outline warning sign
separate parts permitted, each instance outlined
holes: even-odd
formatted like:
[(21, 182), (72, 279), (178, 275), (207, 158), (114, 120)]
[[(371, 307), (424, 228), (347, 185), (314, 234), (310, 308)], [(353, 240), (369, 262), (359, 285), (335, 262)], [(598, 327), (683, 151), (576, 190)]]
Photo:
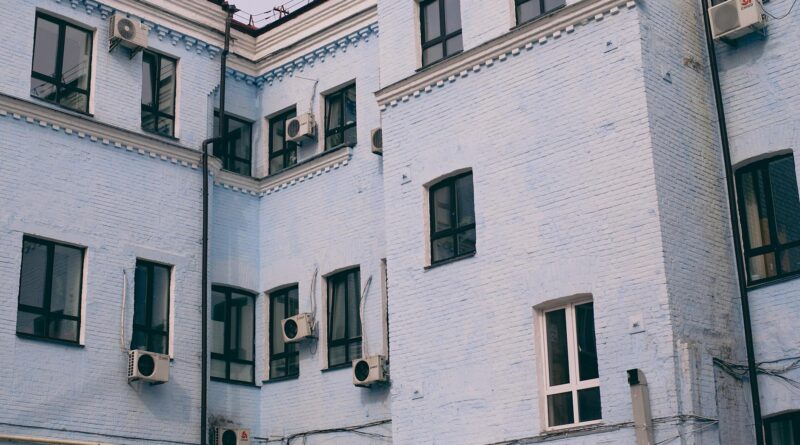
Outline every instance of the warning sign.
[(249, 435), (247, 430), (242, 430), (240, 436), (240, 442), (249, 442)]

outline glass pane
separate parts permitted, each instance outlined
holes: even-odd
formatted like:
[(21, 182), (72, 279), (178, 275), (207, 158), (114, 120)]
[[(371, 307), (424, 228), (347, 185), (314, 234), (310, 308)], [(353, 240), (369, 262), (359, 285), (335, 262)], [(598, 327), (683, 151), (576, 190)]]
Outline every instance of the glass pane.
[(342, 94), (334, 93), (326, 97), (326, 130), (328, 131), (340, 128), (342, 120)]
[(235, 161), (230, 169), (230, 171), (246, 176), (250, 176), (251, 173), (250, 164), (249, 162), (241, 161)]
[(50, 319), (48, 336), (50, 338), (76, 342), (78, 341), (78, 322), (73, 320), (62, 320), (55, 319), (51, 320)]
[(57, 97), (57, 90), (56, 86), (52, 84), (38, 79), (32, 78), (31, 81), (31, 95), (48, 101), (55, 102)]
[(797, 180), (795, 172), (794, 158), (790, 156), (769, 163), (770, 182), (777, 229), (777, 240), (781, 244), (800, 240), (800, 199), (798, 195)]
[(579, 421), (584, 422), (602, 419), (600, 393), (600, 388), (597, 387), (578, 391), (578, 401)]
[(47, 321), (45, 316), (22, 311), (18, 311), (17, 316), (17, 320), (16, 331), (20, 333), (41, 336), (46, 336), (46, 325)]
[(151, 328), (164, 332), (168, 332), (169, 320), (169, 298), (170, 276), (170, 268), (160, 265), (154, 265), (152, 312)]
[(286, 298), (284, 294), (280, 294), (273, 297), (271, 311), (272, 326), (271, 339), (271, 354), (281, 354), (284, 350), (284, 344), (282, 332), (282, 321), (285, 317), (286, 310), (285, 303)]
[(361, 340), (356, 342), (348, 343), (348, 361), (351, 361), (362, 356), (362, 344)]
[(276, 173), (280, 171), (284, 168), (284, 157), (282, 156), (277, 156), (279, 157), (274, 157), (270, 159), (270, 163), (269, 167), (270, 173)]
[(326, 149), (338, 146), (344, 143), (343, 133), (338, 133), (332, 134), (326, 137)]
[(153, 99), (153, 76), (152, 74), (154, 59), (153, 53), (143, 52), (142, 69), (142, 82), (141, 103), (144, 105), (152, 105)]
[(159, 117), (158, 122), (158, 126), (157, 133), (167, 136), (172, 136), (174, 133), (174, 119), (171, 118)]
[(135, 282), (134, 295), (134, 311), (133, 324), (144, 325), (147, 325), (146, 314), (147, 294), (149, 285), (148, 268), (146, 264), (137, 262), (134, 281)]
[(575, 307), (576, 329), (576, 337), (578, 350), (579, 380), (583, 381), (599, 378), (598, 370), (594, 320), (593, 303), (586, 303)]
[(447, 57), (463, 50), (462, 35), (458, 35), (451, 38), (446, 41), (446, 49)]
[(475, 223), (474, 208), (474, 201), (472, 175), (469, 175), (458, 179), (455, 183), (456, 201), (457, 216), (458, 226), (462, 226)]
[(157, 353), (166, 354), (168, 353), (168, 339), (167, 335), (157, 334), (151, 333), (149, 337), (149, 343), (147, 349), (149, 351)]
[(253, 382), (253, 365), (249, 364), (244, 364), (230, 362), (230, 379), (243, 382)]
[(156, 132), (156, 115), (148, 111), (142, 110), (142, 129), (146, 131), (152, 132)]
[(51, 77), (55, 77), (56, 64), (59, 35), (59, 25), (41, 17), (37, 17), (32, 71)]
[(567, 1), (563, 0), (545, 0), (544, 2), (545, 8), (545, 12), (549, 12), (560, 7), (565, 5)]
[(234, 149), (234, 153), (237, 158), (248, 160), (251, 158), (251, 124), (247, 123), (240, 123), (239, 127), (241, 131), (240, 135), (235, 144)]
[(279, 117), (270, 121), (270, 152), (278, 152), (284, 150), (285, 122), (286, 122), (283, 117)]
[(541, 15), (542, 12), (540, 6), (539, 0), (528, 0), (527, 2), (519, 4), (517, 8), (517, 16), (519, 24), (524, 23), (533, 19)]
[(770, 253), (768, 254), (760, 255), (749, 258), (748, 264), (750, 268), (748, 268), (751, 282), (773, 277), (777, 275), (777, 267), (774, 253)]
[(341, 279), (336, 279), (332, 281), (332, 291), (330, 305), (330, 329), (330, 340), (339, 340), (345, 338), (345, 331), (346, 317), (345, 280)]
[(433, 231), (438, 232), (452, 228), (451, 217), (451, 210), (452, 208), (450, 188), (448, 185), (434, 190), (432, 195), (433, 209), (433, 215), (434, 219), (433, 224)]
[(299, 375), (299, 359), (298, 355), (293, 355), (287, 358), (287, 368), (286, 372), (288, 376), (295, 376)]
[(270, 363), (270, 378), (280, 378), (286, 376), (286, 365), (287, 359), (283, 357), (282, 359), (272, 360)]
[(347, 88), (344, 94), (345, 101), (344, 110), (344, 125), (350, 125), (355, 124), (357, 119), (356, 98), (356, 89), (355, 85)]
[(161, 57), (160, 62), (159, 93), (158, 102), (160, 111), (174, 117), (175, 93), (175, 75), (176, 65), (174, 61), (167, 58)]
[(359, 273), (354, 271), (347, 274), (347, 293), (348, 299), (347, 303), (348, 317), (348, 330), (347, 334), (348, 338), (352, 338), (361, 336), (360, 309), (360, 304)]
[(433, 241), (432, 246), (432, 261), (435, 262), (444, 260), (455, 256), (454, 243), (454, 239), (450, 236), (446, 236), (448, 237), (438, 239)]
[(800, 445), (794, 440), (795, 434), (793, 423), (791, 418), (781, 418), (783, 419), (768, 421), (767, 423), (768, 437), (770, 445)]
[(88, 90), (91, 43), (91, 34), (85, 31), (66, 25), (65, 36), (62, 67), (62, 82), (70, 86), (84, 90)]
[(328, 366), (333, 367), (347, 362), (346, 355), (346, 345), (340, 345), (342, 346), (329, 347), (329, 361)]
[(224, 354), (224, 338), (225, 330), (226, 308), (225, 294), (217, 291), (212, 291), (211, 312), (211, 324), (210, 328), (211, 332), (210, 349), (212, 353)]
[(767, 208), (767, 201), (764, 189), (764, 180), (762, 172), (759, 170), (741, 175), (742, 187), (742, 193), (745, 207), (741, 210), (745, 213), (745, 218), (747, 225), (750, 248), (755, 248), (770, 244), (771, 242)]
[(58, 103), (66, 107), (77, 111), (86, 112), (88, 109), (88, 97), (86, 94), (75, 91), (67, 91), (62, 89), (59, 98)]
[(441, 26), (439, 8), (440, 10), (439, 1), (441, 0), (435, 0), (423, 6), (422, 7), (423, 37), (423, 43), (438, 37), (441, 35)]
[(460, 0), (444, 0), (445, 14), (445, 23), (446, 35), (461, 29)]
[(23, 245), (19, 300), (20, 304), (42, 308), (44, 304), (45, 285), (47, 269), (47, 246), (31, 240), (24, 240)]
[(800, 247), (797, 247), (783, 251), (780, 253), (781, 269), (782, 273), (791, 273), (795, 272), (800, 271)]
[(293, 316), (298, 314), (298, 288), (293, 288), (288, 291), (287, 296), (287, 316)]
[(344, 137), (343, 139), (345, 144), (351, 145), (355, 145), (357, 141), (357, 131), (356, 127), (352, 127), (347, 129), (344, 131)]
[(132, 350), (139, 349), (143, 349), (147, 350), (148, 346), (148, 336), (144, 331), (138, 330), (134, 328), (130, 347)]
[(55, 245), (54, 250), (51, 298), (50, 309), (51, 313), (56, 313), (73, 316), (80, 316), (80, 305), (82, 270), (82, 251), (77, 248)]
[[(219, 158), (222, 159), (225, 154), (225, 152), (223, 144), (219, 144), (215, 143), (213, 146), (213, 155)], [(215, 111), (213, 122), (213, 137), (217, 137), (220, 133), (220, 124), (219, 119), (218, 112)]]
[(458, 255), (462, 255), (470, 253), (475, 252), (476, 248), (476, 233), (475, 229), (471, 229), (464, 232), (457, 234), (458, 251)]
[(566, 309), (561, 309), (555, 311), (547, 312), (545, 316), (546, 320), (546, 334), (547, 354), (549, 374), (549, 386), (555, 386), (570, 383), (566, 320)]
[(428, 65), (437, 61), (443, 58), (444, 45), (443, 43), (439, 43), (423, 50), (423, 65)]
[(549, 426), (553, 427), (563, 425), (574, 423), (574, 414), (572, 393), (570, 392), (547, 396)]
[(254, 328), (254, 305), (253, 298), (244, 295), (233, 293), (231, 301), (231, 346), (235, 357), (241, 360), (253, 360)]
[(210, 374), (211, 377), (222, 378), (226, 378), (226, 362), (216, 359), (211, 359)]

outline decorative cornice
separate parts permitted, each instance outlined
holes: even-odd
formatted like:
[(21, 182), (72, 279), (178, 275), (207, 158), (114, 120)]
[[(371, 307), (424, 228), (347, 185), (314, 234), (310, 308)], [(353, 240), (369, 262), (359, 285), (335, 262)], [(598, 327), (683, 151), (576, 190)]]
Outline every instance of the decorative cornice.
[(620, 8), (633, 9), (636, 5), (634, 0), (597, 0), (580, 2), (559, 11), (550, 16), (521, 27), (509, 33), (429, 68), (375, 92), (381, 112), (413, 99), (419, 98), (435, 89), (443, 87), (460, 79), (490, 68), (499, 63), (554, 40), (560, 39), (566, 34), (574, 33), (578, 27), (601, 21), (607, 16), (619, 14)]

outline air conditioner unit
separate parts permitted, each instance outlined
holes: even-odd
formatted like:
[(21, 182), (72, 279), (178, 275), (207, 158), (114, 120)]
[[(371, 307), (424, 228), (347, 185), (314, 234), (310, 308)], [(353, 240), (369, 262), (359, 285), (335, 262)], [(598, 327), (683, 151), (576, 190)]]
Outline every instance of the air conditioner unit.
[(313, 115), (310, 113), (306, 113), (290, 119), (286, 123), (286, 127), (285, 132), (287, 141), (299, 142), (306, 138), (314, 138), (316, 134), (316, 126)]
[(133, 350), (129, 352), (128, 375), (128, 381), (139, 380), (155, 383), (163, 383), (168, 381), (169, 375), (170, 360), (168, 355), (149, 352), (141, 350)]
[(140, 50), (147, 47), (149, 28), (145, 25), (120, 13), (116, 13), (109, 18), (109, 31), (110, 51), (118, 46), (122, 46), (132, 50), (132, 56)]
[(386, 367), (385, 357), (377, 355), (359, 359), (352, 361), (353, 379), (354, 386), (368, 387), (378, 383), (384, 383), (388, 382), (388, 375)]
[(709, 16), (713, 35), (715, 39), (724, 39), (731, 40), (736, 39), (763, 28), (766, 26), (766, 18), (760, 0), (728, 0), (709, 8)]
[(230, 427), (216, 427), (214, 430), (214, 445), (238, 445), (251, 444), (250, 438), (251, 434), (250, 430)]
[(309, 313), (302, 313), (282, 320), (282, 331), (284, 342), (289, 343), (294, 343), (313, 336), (313, 328), (314, 322), (313, 315)]
[(371, 135), (371, 139), (372, 153), (379, 155), (383, 155), (382, 132), (382, 128), (377, 128), (372, 130)]

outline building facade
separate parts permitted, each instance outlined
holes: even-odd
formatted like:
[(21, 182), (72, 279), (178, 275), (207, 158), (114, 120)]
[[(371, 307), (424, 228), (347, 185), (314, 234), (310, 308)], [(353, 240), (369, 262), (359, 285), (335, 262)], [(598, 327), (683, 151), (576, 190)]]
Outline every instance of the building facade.
[[(743, 243), (733, 243), (725, 166), (700, 1), (558, 0), (317, 0), (262, 28), (235, 23), (226, 73), (225, 116), (220, 121), (220, 66), (226, 10), (216, 1), (22, 0), (3, 9), (0, 54), (0, 282), (0, 439), (12, 443), (201, 444), (202, 393), (206, 390), (209, 443), (216, 429), (245, 429), (250, 443), (315, 444), (510, 444), (549, 441), (565, 444), (752, 444), (756, 440), (735, 255), (744, 256), (764, 431), (769, 445), (800, 444), (800, 344), (793, 324), (800, 314), (800, 207), (795, 149), (800, 142), (799, 13), (792, 0), (774, 0), (763, 6), (768, 27), (733, 42), (715, 42)], [(170, 377), (161, 384), (129, 379), (131, 350), (160, 354)], [(208, 332), (202, 332), (203, 180), (209, 185)], [(314, 333), (302, 342), (285, 343), (283, 320), (308, 313)], [(374, 356), (377, 384), (355, 387), (353, 362)], [(226, 141), (211, 145), (210, 175), (203, 176), (201, 145), (227, 127)], [(134, 46), (115, 33), (123, 19), (145, 40)], [(203, 335), (207, 335), (209, 383), (202, 382)]]

